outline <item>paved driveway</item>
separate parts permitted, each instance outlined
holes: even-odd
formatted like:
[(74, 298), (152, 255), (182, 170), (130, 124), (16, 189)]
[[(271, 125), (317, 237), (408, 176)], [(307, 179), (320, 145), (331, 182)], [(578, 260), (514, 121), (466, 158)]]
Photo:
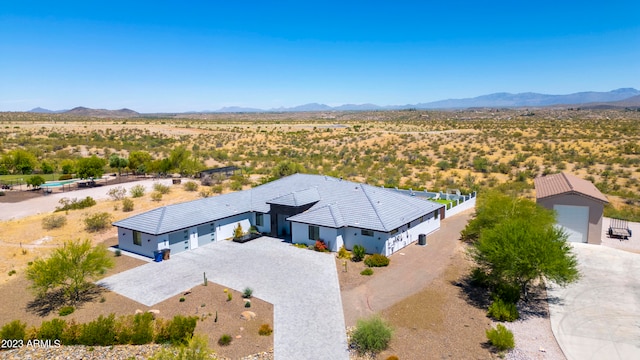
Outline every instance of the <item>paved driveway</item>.
[(241, 291), (248, 286), (255, 290), (253, 295), (273, 304), (274, 308), (274, 354), (276, 359), (348, 359), (346, 334), (337, 274), (333, 255), (299, 249), (273, 238), (263, 237), (244, 244), (227, 241), (219, 241), (203, 247), (171, 256), (171, 260), (158, 263), (150, 263), (104, 279), (100, 283), (109, 286), (111, 290), (145, 305), (150, 306), (183, 292), (202, 283), (203, 271), (208, 279), (223, 286)]
[(549, 286), (548, 291), (551, 324), (553, 332), (568, 360), (601, 359), (640, 359), (640, 255), (602, 246), (573, 243), (574, 249), (579, 261), (579, 267), (582, 277), (579, 281), (565, 288), (561, 288), (556, 285)]

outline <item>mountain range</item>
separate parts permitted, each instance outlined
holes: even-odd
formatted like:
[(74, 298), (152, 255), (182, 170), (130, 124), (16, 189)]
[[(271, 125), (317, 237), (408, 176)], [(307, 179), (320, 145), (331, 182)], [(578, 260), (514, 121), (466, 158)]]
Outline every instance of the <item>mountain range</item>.
[[(504, 108), (564, 106), (578, 106), (588, 108), (640, 107), (640, 91), (633, 88), (621, 88), (607, 92), (581, 92), (564, 95), (552, 95), (528, 92), (515, 94), (502, 92), (479, 96), (474, 98), (452, 99), (441, 100), (432, 102), (414, 104), (381, 106), (374, 104), (346, 104), (334, 107), (324, 104), (312, 103), (291, 107), (283, 107), (267, 109), (263, 109), (248, 107), (226, 107), (213, 111), (202, 111), (189, 113), (210, 113), (214, 112), (223, 113), (252, 112), (301, 112), (324, 111), (350, 111), (415, 109), (454, 109), (477, 108)], [(46, 113), (63, 113), (72, 115), (93, 116), (110, 116), (117, 117), (136, 116), (141, 114), (129, 109), (110, 110), (79, 107), (69, 110), (52, 111), (38, 107), (29, 112)]]

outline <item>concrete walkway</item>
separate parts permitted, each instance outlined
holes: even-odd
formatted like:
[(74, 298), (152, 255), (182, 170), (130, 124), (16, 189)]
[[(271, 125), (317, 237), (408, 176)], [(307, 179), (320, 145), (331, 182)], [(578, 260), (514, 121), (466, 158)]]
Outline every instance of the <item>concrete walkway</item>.
[(347, 343), (337, 274), (333, 254), (320, 253), (296, 248), (275, 238), (263, 237), (244, 244), (225, 241), (218, 241), (200, 248), (170, 256), (172, 260), (147, 264), (107, 278), (99, 282), (120, 294), (148, 306), (153, 305), (201, 284), (204, 271), (209, 280), (240, 292), (246, 287), (251, 287), (254, 291), (253, 295), (274, 305), (274, 354), (276, 359), (348, 359)]
[(609, 359), (640, 359), (640, 255), (602, 246), (572, 243), (574, 250), (579, 262), (579, 268), (582, 277), (579, 281), (564, 288), (551, 284), (547, 288), (548, 293), (551, 325), (554, 335), (568, 360)]

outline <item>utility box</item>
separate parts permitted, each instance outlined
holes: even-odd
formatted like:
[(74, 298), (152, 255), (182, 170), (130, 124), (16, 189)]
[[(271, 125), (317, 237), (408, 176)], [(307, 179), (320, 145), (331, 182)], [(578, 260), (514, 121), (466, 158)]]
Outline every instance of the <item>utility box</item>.
[(418, 245), (425, 246), (427, 245), (426, 238), (427, 237), (426, 234), (419, 234)]

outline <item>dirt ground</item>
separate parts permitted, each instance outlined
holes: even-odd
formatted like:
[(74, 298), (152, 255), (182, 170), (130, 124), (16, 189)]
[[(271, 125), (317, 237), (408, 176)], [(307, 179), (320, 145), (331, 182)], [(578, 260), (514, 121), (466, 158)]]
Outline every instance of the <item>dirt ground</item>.
[[(152, 309), (161, 311), (158, 316), (169, 319), (176, 315), (200, 317), (195, 331), (208, 337), (210, 346), (219, 356), (234, 359), (257, 353), (271, 351), (273, 347), (273, 336), (260, 336), (257, 331), (262, 324), (268, 324), (273, 328), (273, 305), (256, 298), (250, 299), (251, 307), (245, 308), (245, 302), (241, 293), (231, 290), (233, 299), (229, 302), (223, 287), (209, 281), (207, 286), (198, 286), (185, 293), (166, 300), (152, 307), (147, 307), (115, 293), (105, 290), (95, 295), (93, 300), (79, 305), (74, 313), (65, 317), (66, 321), (74, 320), (80, 323), (92, 321), (101, 315), (115, 314), (116, 316), (134, 314), (136, 310), (147, 311)], [(0, 303), (0, 325), (18, 319), (25, 322), (30, 326), (39, 326), (41, 322), (58, 317), (57, 311), (50, 311), (33, 303), (34, 296), (29, 289), (30, 284), (22, 272), (9, 281), (0, 286), (0, 291), (4, 300)], [(124, 255), (113, 258), (116, 266), (104, 275), (108, 276), (147, 263)], [(233, 338), (232, 344), (224, 347), (218, 346), (217, 341), (222, 334), (230, 334)], [(257, 314), (255, 320), (247, 321), (240, 319), (240, 315), (245, 309)], [(109, 238), (103, 245), (112, 246), (118, 241), (114, 238)], [(185, 298), (185, 302), (180, 302), (181, 297)]]

